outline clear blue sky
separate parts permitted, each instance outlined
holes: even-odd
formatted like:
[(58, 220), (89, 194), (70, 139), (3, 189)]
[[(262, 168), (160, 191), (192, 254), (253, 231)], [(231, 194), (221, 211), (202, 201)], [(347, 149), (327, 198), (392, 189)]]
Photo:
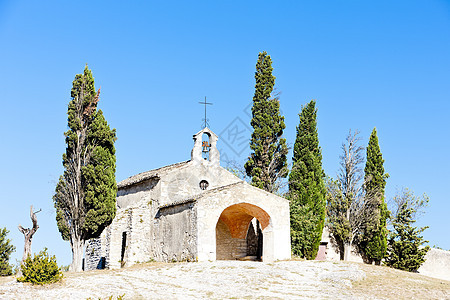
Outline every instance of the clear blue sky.
[(101, 90), (100, 106), (111, 126), (117, 129), (117, 181), (140, 172), (189, 159), (193, 134), (200, 130), (204, 111), (198, 103), (206, 97), (214, 105), (208, 108), (211, 129), (220, 135), (219, 146), (223, 158), (244, 162), (250, 151), (247, 142), (250, 137), (248, 108), (254, 92), (254, 73), (258, 52), (266, 50), (272, 57), (277, 89), (282, 92), (280, 100), (286, 124), (285, 139), (293, 145), (300, 107), (312, 99), (317, 99), (319, 140), (323, 153), (323, 166), (328, 175), (335, 176), (339, 168), (340, 147), (350, 129), (359, 129), (365, 147), (371, 130), (376, 127), (389, 178), (387, 184), (387, 197), (391, 198), (399, 188), (408, 187), (418, 194), (427, 193), (431, 199), (429, 208), (418, 224), (431, 226), (424, 234), (431, 244), (450, 250), (449, 228), (450, 141), (450, 1), (442, 1), (217, 1), (0, 1), (0, 99), (1, 103), (0, 134), (1, 138), (0, 157), (0, 227), (7, 226), (17, 250), (13, 258), (20, 258), (23, 250), (23, 238), (16, 225), (31, 226), (28, 211), (31, 204), (44, 211), (38, 214), (40, 228), (33, 239), (33, 252), (48, 246), (50, 253), (56, 254), (59, 263), (67, 265), (71, 260), (70, 245), (62, 241), (56, 227), (52, 198), (56, 181), (62, 172), (61, 156), (65, 149), (63, 133), (67, 127), (67, 109), (73, 77), (88, 63)]

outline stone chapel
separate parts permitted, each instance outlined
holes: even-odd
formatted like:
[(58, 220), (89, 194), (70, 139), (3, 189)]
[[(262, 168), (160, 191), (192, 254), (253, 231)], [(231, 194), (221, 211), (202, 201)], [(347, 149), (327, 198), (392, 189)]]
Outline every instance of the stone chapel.
[(193, 261), (255, 259), (267, 262), (291, 258), (290, 235), (289, 202), (283, 198), (252, 186), (220, 166), (220, 156), (216, 146), (219, 137), (206, 127), (193, 136), (194, 144), (191, 154), (191, 160), (167, 166), (132, 176), (118, 183), (116, 218), (103, 232), (100, 238), (89, 240), (86, 248), (84, 269), (120, 268), (141, 262), (156, 261)]

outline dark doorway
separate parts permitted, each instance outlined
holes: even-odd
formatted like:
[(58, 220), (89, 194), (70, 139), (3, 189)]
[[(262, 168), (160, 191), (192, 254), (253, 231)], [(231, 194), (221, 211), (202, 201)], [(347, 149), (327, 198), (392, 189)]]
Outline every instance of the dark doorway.
[(318, 252), (316, 257), (315, 260), (326, 260), (327, 250), (327, 242), (321, 242), (319, 246)]
[(263, 250), (263, 235), (259, 221), (259, 220), (256, 221), (257, 227), (257, 249), (256, 254), (257, 260), (261, 261), (262, 260)]
[(259, 262), (262, 258), (263, 239), (263, 235), (259, 221), (255, 218), (250, 222), (249, 227), (247, 233), (246, 239), (247, 247), (247, 256), (250, 257), (254, 257), (254, 260), (259, 260)]
[(127, 234), (128, 233), (124, 232), (122, 234), (122, 240), (121, 257), (121, 264), (122, 268), (124, 264), (124, 259), (126, 247), (127, 238)]

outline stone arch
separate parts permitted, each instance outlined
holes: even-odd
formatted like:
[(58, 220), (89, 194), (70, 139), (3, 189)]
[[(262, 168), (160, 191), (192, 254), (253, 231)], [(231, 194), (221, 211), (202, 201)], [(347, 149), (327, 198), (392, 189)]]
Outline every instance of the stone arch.
[(271, 219), (268, 213), (260, 207), (249, 203), (238, 203), (227, 207), (223, 210), (218, 219), (216, 225), (216, 259), (228, 260), (233, 259), (238, 259), (247, 256), (247, 235), (252, 219), (255, 218), (258, 220), (261, 227), (263, 236), (262, 237), (263, 242), (262, 249), (262, 260), (270, 260), (269, 256), (273, 251), (272, 228)]

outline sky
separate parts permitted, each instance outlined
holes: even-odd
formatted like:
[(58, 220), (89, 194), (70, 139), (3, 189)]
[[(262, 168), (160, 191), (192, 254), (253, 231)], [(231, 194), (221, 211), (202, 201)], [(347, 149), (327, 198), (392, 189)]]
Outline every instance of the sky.
[(109, 1), (0, 1), (0, 104), (1, 109), (0, 128), (0, 228), (6, 227), (16, 249), (11, 262), (22, 257), (23, 237), (16, 226), (31, 227), (29, 205), (42, 210), (37, 216), (40, 227), (33, 239), (33, 252), (46, 248), (57, 257), (59, 264), (68, 265), (71, 261), (71, 250), (68, 242), (62, 241), (56, 226), (52, 197), (57, 180), (63, 171), (61, 157), (65, 150), (64, 133), (67, 129), (67, 110), (73, 78), (88, 64), (94, 75), (96, 87), (101, 89), (99, 105), (111, 127), (116, 128), (117, 182), (140, 172), (191, 159), (192, 136), (202, 128), (204, 108), (199, 102), (207, 97), (210, 128), (219, 136), (218, 146), (224, 167), (229, 160), (244, 163), (249, 154), (250, 125), (255, 66), (259, 52), (266, 51), (272, 58), (277, 91), (281, 92), (280, 103), (286, 126), (284, 136), (291, 147), (294, 143), (301, 107), (313, 99), (317, 100), (319, 137), (325, 173), (333, 178), (337, 176), (342, 144), (350, 130), (360, 130), (361, 146), (366, 147), (371, 131), (376, 127), (387, 174), (386, 198), (390, 199), (405, 186), (417, 195), (428, 194), (430, 205), (416, 224), (430, 227), (423, 234), (430, 244), (449, 250), (450, 171), (450, 1)]

